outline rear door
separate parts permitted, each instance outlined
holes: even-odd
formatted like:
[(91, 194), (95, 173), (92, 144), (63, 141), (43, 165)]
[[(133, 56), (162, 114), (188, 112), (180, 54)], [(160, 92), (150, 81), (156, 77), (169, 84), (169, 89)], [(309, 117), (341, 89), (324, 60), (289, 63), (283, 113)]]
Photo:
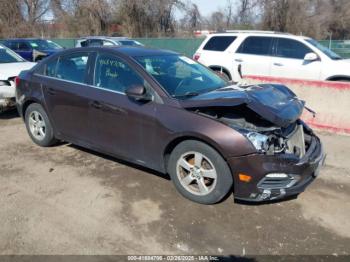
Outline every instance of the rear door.
[(244, 77), (244, 75), (249, 75), (270, 76), (271, 57), (273, 40), (271, 37), (259, 36), (248, 36), (242, 43), (239, 47), (234, 55), (234, 68), (240, 68), (241, 73)]
[(89, 66), (89, 52), (74, 52), (48, 61), (45, 68), (45, 81), (42, 81), (42, 85), (47, 109), (49, 114), (53, 120), (56, 131), (63, 136), (72, 140), (84, 142), (89, 142), (91, 136), (88, 123), (89, 103), (90, 100), (89, 95), (86, 91), (87, 87), (86, 83), (87, 77), (87, 73)]
[(17, 44), (17, 51), (15, 51), (25, 59), (29, 61), (33, 61), (33, 49), (27, 42), (23, 41), (19, 41)]
[(271, 76), (278, 77), (288, 78), (303, 79), (311, 79), (315, 80), (319, 79), (321, 71), (321, 60), (313, 61), (304, 61), (304, 58), (307, 53), (312, 53), (313, 51), (303, 43), (299, 41), (293, 39), (283, 38), (276, 38), (275, 43), (274, 51), (274, 55), (271, 61)]
[(229, 57), (233, 55), (229, 51), (231, 46), (234, 42), (238, 36), (234, 36), (228, 35), (230, 36), (214, 36), (209, 39), (203, 46), (203, 47), (198, 50), (194, 56), (194, 59), (197, 60), (205, 65), (217, 70), (222, 67), (228, 70), (232, 70), (232, 59)]

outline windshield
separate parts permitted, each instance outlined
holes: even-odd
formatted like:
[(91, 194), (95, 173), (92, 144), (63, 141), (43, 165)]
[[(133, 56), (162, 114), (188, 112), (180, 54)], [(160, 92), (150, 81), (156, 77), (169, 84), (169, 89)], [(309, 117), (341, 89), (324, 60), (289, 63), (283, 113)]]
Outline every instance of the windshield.
[(0, 46), (0, 63), (12, 63), (19, 62), (23, 62), (26, 61), (11, 50), (7, 48)]
[(342, 59), (339, 55), (332, 51), (328, 48), (316, 41), (317, 40), (311, 39), (305, 39), (305, 41), (306, 41), (318, 49), (330, 58), (334, 60), (338, 60)]
[(150, 74), (160, 83), (170, 96), (180, 98), (184, 98), (197, 95), (218, 89), (227, 85), (228, 83), (210, 70), (198, 63), (184, 56), (174, 55), (162, 55), (158, 56), (152, 56), (134, 57), (146, 70)]
[(53, 50), (62, 49), (62, 47), (55, 43), (49, 40), (30, 40), (29, 43), (33, 49), (44, 50)]

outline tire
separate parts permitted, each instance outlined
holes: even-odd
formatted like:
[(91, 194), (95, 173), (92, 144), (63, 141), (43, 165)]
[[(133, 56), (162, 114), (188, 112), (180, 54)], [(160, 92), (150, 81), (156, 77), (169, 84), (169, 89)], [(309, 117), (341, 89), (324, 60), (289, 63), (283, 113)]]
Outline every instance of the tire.
[(33, 103), (26, 109), (25, 114), (25, 122), (27, 131), (33, 142), (42, 147), (48, 147), (54, 145), (57, 141), (54, 136), (54, 132), (53, 128), (45, 111), (41, 105), (36, 103)]
[(216, 150), (204, 143), (193, 140), (187, 140), (177, 145), (170, 155), (168, 165), (168, 172), (177, 190), (186, 198), (192, 201), (202, 204), (214, 204), (220, 201), (231, 191), (233, 183), (233, 178), (230, 170), (226, 162)]

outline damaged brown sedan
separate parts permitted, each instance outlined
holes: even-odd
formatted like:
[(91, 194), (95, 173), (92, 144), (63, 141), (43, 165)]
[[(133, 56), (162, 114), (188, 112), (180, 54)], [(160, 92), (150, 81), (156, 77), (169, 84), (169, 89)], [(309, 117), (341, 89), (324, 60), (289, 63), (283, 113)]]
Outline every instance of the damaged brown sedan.
[(311, 129), (299, 119), (305, 104), (283, 85), (263, 85), (241, 86), (230, 84), (205, 67), (190, 59), (173, 52), (136, 47), (114, 47), (110, 48), (89, 48), (65, 50), (46, 59), (29, 71), (22, 72), (17, 81), (17, 107), (25, 122), (29, 135), (35, 143), (41, 146), (51, 146), (60, 139), (165, 173), (169, 173), (178, 191), (186, 198), (204, 204), (215, 204), (232, 192), (236, 198), (251, 201), (266, 201), (299, 194), (314, 180), (324, 159), (321, 142)]

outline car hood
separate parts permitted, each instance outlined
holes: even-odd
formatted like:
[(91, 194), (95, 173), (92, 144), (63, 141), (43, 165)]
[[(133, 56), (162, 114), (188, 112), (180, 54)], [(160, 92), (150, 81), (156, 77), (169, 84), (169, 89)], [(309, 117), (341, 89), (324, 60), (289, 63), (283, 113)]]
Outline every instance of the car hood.
[(18, 76), (21, 71), (30, 69), (37, 63), (27, 62), (16, 62), (14, 63), (0, 63), (0, 80), (8, 80), (8, 79), (13, 77)]
[(262, 85), (240, 86), (233, 85), (186, 99), (179, 102), (183, 107), (188, 109), (218, 107), (232, 107), (241, 105), (245, 105), (263, 118), (280, 127), (286, 127), (293, 123), (299, 118), (302, 113), (305, 103), (304, 101), (298, 99), (294, 93), (289, 89), (286, 86), (273, 84), (260, 84)]

